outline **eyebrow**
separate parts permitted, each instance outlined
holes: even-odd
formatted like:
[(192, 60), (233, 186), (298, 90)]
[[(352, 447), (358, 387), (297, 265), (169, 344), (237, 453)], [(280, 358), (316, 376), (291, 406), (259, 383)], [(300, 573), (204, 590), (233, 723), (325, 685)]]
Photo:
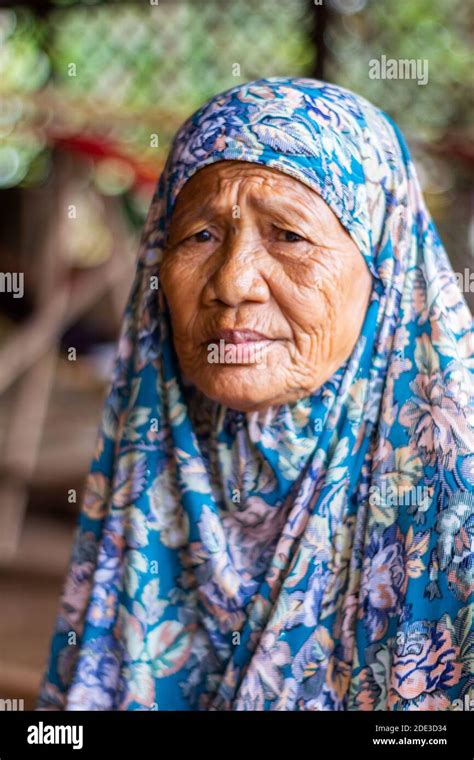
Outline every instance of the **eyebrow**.
[[(258, 209), (268, 213), (272, 214), (277, 218), (286, 223), (290, 221), (290, 217), (293, 215), (305, 225), (313, 224), (317, 225), (320, 221), (317, 213), (311, 218), (304, 212), (298, 204), (286, 201), (283, 207), (274, 203), (271, 199), (262, 199), (253, 194), (252, 199)], [(176, 215), (174, 220), (178, 225), (182, 220), (183, 216), (187, 216), (192, 223), (200, 217), (213, 216), (229, 216), (230, 210), (226, 208), (219, 207), (219, 200), (211, 199), (213, 200), (204, 201), (197, 209), (189, 211), (189, 205)]]
[(289, 201), (286, 198), (283, 206), (276, 204), (270, 199), (263, 200), (259, 199), (255, 199), (255, 205), (263, 210), (273, 214), (275, 216), (281, 218), (293, 215), (305, 224), (310, 224), (317, 223), (319, 220), (316, 213), (311, 218), (302, 210), (301, 206), (296, 203)]

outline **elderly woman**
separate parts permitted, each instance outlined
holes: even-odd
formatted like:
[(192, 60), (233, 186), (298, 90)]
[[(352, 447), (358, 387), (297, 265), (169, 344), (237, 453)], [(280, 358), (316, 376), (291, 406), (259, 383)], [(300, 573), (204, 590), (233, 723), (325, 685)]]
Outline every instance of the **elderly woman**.
[(137, 273), (125, 317), (114, 374), (84, 501), (39, 703), (41, 709), (91, 710), (448, 710), (472, 694), (472, 568), (474, 440), (472, 320), (424, 202), (408, 151), (395, 123), (367, 101), (336, 86), (309, 79), (269, 78), (241, 85), (213, 98), (185, 122), (176, 135), (151, 205), (140, 248)]

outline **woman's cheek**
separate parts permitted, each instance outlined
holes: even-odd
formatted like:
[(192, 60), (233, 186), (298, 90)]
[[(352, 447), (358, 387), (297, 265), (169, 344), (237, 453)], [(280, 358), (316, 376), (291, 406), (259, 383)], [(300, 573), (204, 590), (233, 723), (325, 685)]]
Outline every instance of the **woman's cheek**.
[(312, 278), (310, 282), (291, 291), (287, 289), (285, 299), (285, 310), (287, 317), (293, 324), (295, 332), (301, 332), (309, 334), (320, 333), (321, 329), (330, 329), (341, 307), (341, 292), (338, 281), (332, 281), (328, 276), (327, 271)]
[(171, 310), (179, 313), (193, 298), (196, 291), (195, 268), (185, 264), (177, 255), (172, 262), (163, 265), (160, 277), (162, 286), (170, 306)]

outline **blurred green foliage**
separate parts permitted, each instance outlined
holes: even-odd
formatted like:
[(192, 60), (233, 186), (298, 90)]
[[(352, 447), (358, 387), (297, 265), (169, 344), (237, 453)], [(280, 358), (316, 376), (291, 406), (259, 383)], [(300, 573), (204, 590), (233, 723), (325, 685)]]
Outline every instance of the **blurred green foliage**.
[[(94, 134), (120, 145), (143, 162), (159, 163), (179, 123), (213, 94), (249, 79), (280, 74), (304, 75), (311, 69), (315, 52), (308, 43), (308, 10), (306, 0), (296, 0), (276, 6), (273, 0), (262, 0), (257, 4), (251, 0), (208, 0), (204, 2), (161, 0), (159, 7), (144, 3), (75, 4), (70, 7), (53, 9), (45, 18), (39, 19), (27, 8), (0, 11), (0, 36), (3, 44), (0, 56), (0, 95), (5, 105), (4, 116), (0, 129), (3, 145), (0, 149), (0, 187), (31, 181), (29, 165), (36, 181), (39, 173), (34, 151), (35, 139), (38, 156), (44, 148), (44, 131)], [(152, 133), (159, 136), (158, 150), (150, 144)], [(33, 141), (33, 153), (27, 145)]]
[[(143, 192), (143, 184), (152, 186), (178, 125), (210, 96), (246, 80), (275, 75), (312, 76), (318, 56), (324, 56), (324, 78), (354, 90), (383, 108), (399, 123), (412, 144), (424, 189), (432, 206), (447, 209), (453, 202), (450, 194), (461, 176), (449, 157), (431, 156), (428, 148), (453, 137), (471, 145), (473, 64), (471, 51), (473, 22), (471, 6), (463, 0), (325, 0), (322, 8), (306, 0), (159, 0), (159, 5), (141, 2), (55, 0), (48, 12), (37, 16), (29, 6), (0, 10), (0, 187), (37, 184), (49, 176), (51, 147), (59, 137), (85, 136), (119, 148), (92, 170), (96, 186), (105, 194), (132, 193), (128, 204), (141, 220), (148, 204), (149, 192)], [(429, 82), (422, 86), (415, 80), (370, 79), (369, 61), (383, 57), (399, 59), (426, 59), (429, 67)], [(312, 38), (322, 13), (325, 17), (324, 49), (316, 50)], [(159, 137), (157, 147), (151, 136)]]
[[(474, 62), (473, 58), (474, 4), (459, 0), (411, 0), (404, 2), (389, 0), (328, 0), (336, 17), (327, 30), (326, 41), (330, 54), (325, 77), (361, 94), (384, 109), (409, 133), (426, 140), (436, 139), (453, 129), (459, 132), (467, 130), (473, 119), (473, 106)], [(430, 79), (426, 85), (418, 85), (415, 80), (380, 80), (368, 78), (368, 62), (372, 59), (380, 59), (382, 55), (396, 59), (427, 59)]]

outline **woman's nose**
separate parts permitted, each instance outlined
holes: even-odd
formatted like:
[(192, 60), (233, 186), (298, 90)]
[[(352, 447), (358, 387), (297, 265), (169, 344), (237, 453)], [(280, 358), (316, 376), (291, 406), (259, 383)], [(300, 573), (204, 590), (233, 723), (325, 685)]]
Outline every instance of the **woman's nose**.
[(204, 297), (208, 305), (213, 302), (219, 301), (229, 306), (236, 306), (246, 301), (265, 302), (269, 296), (269, 287), (263, 275), (264, 261), (265, 257), (262, 243), (257, 236), (248, 232), (237, 231), (229, 234), (220, 250), (216, 252), (217, 260), (217, 265), (205, 289)]

